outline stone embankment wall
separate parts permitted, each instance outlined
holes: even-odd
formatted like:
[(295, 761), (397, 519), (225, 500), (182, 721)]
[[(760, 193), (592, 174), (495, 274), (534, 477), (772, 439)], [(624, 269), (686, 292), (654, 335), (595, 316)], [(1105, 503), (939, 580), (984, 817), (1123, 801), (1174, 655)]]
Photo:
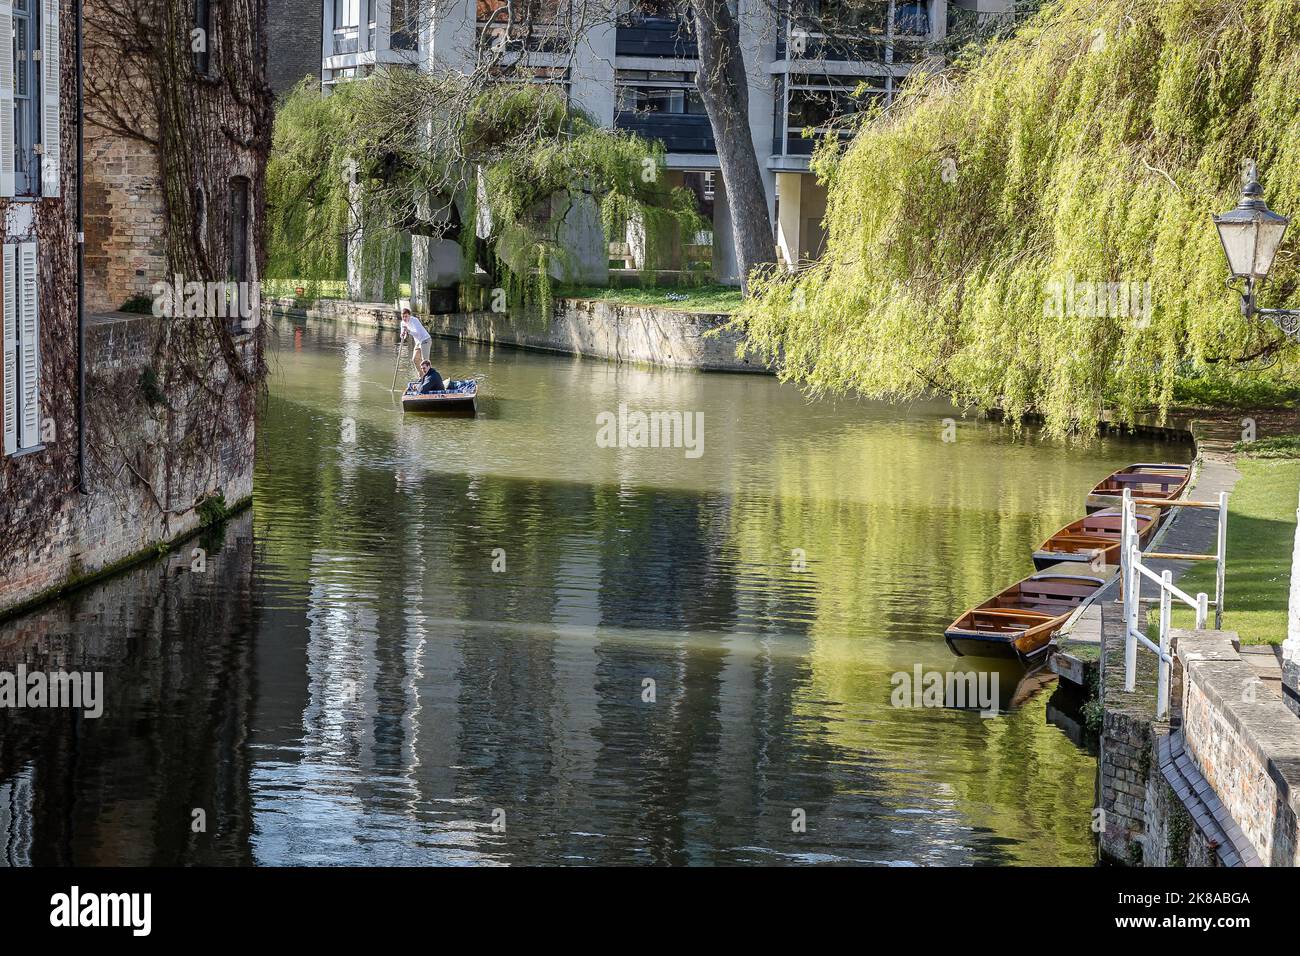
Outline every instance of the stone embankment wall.
[(1179, 634), (1178, 656), (1184, 683), (1182, 718), (1187, 753), (1239, 830), (1233, 837), (1244, 837), (1260, 863), (1275, 866), (1296, 866), (1300, 861), (1296, 820), (1300, 807), (1300, 720), (1260, 678), (1257, 670), (1238, 653), (1228, 632), (1183, 632)]
[[(489, 312), (455, 313), (420, 317), (431, 333), (442, 337), (535, 350), (594, 357), (613, 361), (712, 371), (769, 373), (769, 369), (755, 360), (736, 357), (739, 334), (724, 328), (730, 320), (729, 315), (685, 312), (655, 307), (617, 305), (602, 300), (558, 300), (549, 322), (512, 319), (509, 315)], [(324, 300), (302, 306), (292, 300), (281, 300), (268, 304), (269, 312), (396, 329), (398, 312), (388, 304)]]
[[(151, 366), (154, 323), (167, 320), (119, 313), (95, 317), (86, 328), (87, 382), (87, 495), (81, 495), (71, 488), (54, 509), (25, 498), (39, 493), (35, 486), (17, 481), (4, 493), (13, 495), (15, 508), (43, 524), (16, 546), (9, 542), (0, 551), (0, 615), (39, 601), (64, 589), (126, 564), (187, 536), (208, 520), (251, 500), (255, 427), (251, 414), (238, 420), (236, 429), (215, 442), (194, 426), (205, 406), (190, 395), (158, 392)], [(251, 365), (256, 343), (253, 336), (242, 336), (236, 347)], [(186, 437), (199, 434), (205, 438), (186, 444)]]
[(1102, 688), (1104, 708), (1099, 765), (1099, 789), (1103, 826), (1099, 835), (1101, 854), (1110, 861), (1145, 866), (1294, 866), (1300, 863), (1300, 721), (1235, 648), (1233, 632), (1174, 630), (1173, 719), (1159, 722), (1153, 718), (1154, 683), (1141, 667), (1135, 692), (1122, 691), (1122, 652)]

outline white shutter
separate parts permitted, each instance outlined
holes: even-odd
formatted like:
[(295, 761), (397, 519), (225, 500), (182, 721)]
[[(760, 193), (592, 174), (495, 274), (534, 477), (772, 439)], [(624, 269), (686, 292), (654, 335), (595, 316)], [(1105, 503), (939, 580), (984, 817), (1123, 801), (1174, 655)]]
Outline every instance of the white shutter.
[(41, 0), (41, 69), (42, 149), (41, 153), (42, 195), (48, 197), (61, 196), (60, 51), (60, 33), (59, 0)]
[(6, 0), (0, 0), (0, 197), (10, 197), (14, 196), (15, 180), (14, 170), (15, 164), (14, 95), (13, 83), (14, 75), (13, 52), (13, 20), (11, 3)]
[(22, 341), (21, 368), (22, 412), (20, 426), (22, 447), (29, 448), (39, 444), (40, 419), (39, 390), (40, 342), (37, 292), (38, 272), (35, 242), (18, 243), (18, 279), (20, 336)]
[(8, 455), (17, 451), (18, 412), (17, 360), (19, 340), (17, 332), (16, 281), (16, 246), (7, 242), (3, 245), (2, 308), (0, 314), (3, 324), (3, 443), (4, 454)]

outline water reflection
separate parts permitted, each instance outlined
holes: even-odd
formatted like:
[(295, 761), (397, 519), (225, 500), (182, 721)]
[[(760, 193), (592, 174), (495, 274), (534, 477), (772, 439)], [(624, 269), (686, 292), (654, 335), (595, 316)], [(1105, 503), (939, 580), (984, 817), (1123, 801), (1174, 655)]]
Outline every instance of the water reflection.
[[(1094, 762), (1046, 719), (1047, 695), (1002, 677), (1003, 713), (890, 706), (893, 672), (968, 668), (943, 647), (942, 628), (960, 608), (1029, 571), (1031, 546), (1074, 514), (1097, 472), (1169, 453), (1132, 442), (1070, 449), (973, 421), (960, 423), (956, 443), (941, 442), (944, 406), (898, 410), (857, 402), (811, 404), (767, 378), (673, 373), (439, 343), (435, 363), (446, 375), (484, 374), (490, 403), (478, 420), (403, 418), (388, 391), (394, 343), (375, 331), (282, 329), (259, 449), (255, 507), (208, 540), (208, 573), (190, 574), (180, 556), (153, 563), (0, 627), (0, 661), (104, 669), (109, 703), (100, 721), (52, 711), (0, 713), (0, 842), (10, 863), (181, 863), (862, 862), (884, 864), (1090, 863)], [(619, 406), (704, 412), (705, 454), (595, 447), (595, 415)], [(207, 830), (195, 833), (194, 810), (204, 810)]]

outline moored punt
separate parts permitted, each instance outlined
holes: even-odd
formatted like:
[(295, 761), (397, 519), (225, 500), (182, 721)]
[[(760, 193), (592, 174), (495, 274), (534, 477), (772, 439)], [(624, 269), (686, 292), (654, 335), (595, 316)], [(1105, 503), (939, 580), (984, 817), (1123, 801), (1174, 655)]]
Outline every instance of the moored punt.
[[(1122, 514), (1120, 509), (1106, 509), (1077, 520), (1064, 527), (1047, 539), (1033, 555), (1035, 569), (1043, 570), (1061, 562), (1090, 563), (1100, 554), (1102, 564), (1119, 564), (1122, 533)], [(1145, 547), (1159, 524), (1160, 508), (1140, 507), (1135, 509), (1140, 547)]]
[(446, 413), (475, 414), (476, 408), (477, 381), (468, 381), (461, 383), (453, 383), (451, 388), (441, 391), (424, 394), (419, 394), (415, 390), (419, 383), (410, 383), (402, 397), (402, 407), (404, 412), (425, 413)]
[(1115, 578), (1118, 569), (1112, 565), (1096, 572), (1059, 564), (1051, 570), (1035, 573), (960, 616), (945, 630), (945, 639), (951, 650), (959, 656), (992, 657), (1014, 657), (1024, 661), (1036, 659), (1046, 651), (1052, 638), (1070, 620), (1071, 616)]
[(1191, 465), (1147, 463), (1141, 463), (1128, 466), (1110, 475), (1095, 487), (1086, 499), (1086, 510), (1087, 514), (1106, 509), (1118, 509), (1121, 505), (1124, 489), (1130, 489), (1134, 498), (1173, 500), (1180, 498), (1186, 489), (1191, 475)]

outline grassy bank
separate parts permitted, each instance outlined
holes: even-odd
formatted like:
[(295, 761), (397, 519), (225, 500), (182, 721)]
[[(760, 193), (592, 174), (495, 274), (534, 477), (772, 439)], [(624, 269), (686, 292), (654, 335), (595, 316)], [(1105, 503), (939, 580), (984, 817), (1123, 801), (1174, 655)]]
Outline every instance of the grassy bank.
[[(347, 284), (345, 279), (312, 280), (292, 279), (269, 279), (262, 282), (263, 294), (271, 298), (295, 297), (297, 289), (302, 288), (306, 299), (347, 299)], [(398, 288), (398, 295), (403, 298), (410, 298), (410, 284), (402, 281)]]
[(738, 288), (716, 284), (706, 284), (697, 286), (678, 286), (613, 288), (597, 286), (567, 286), (558, 288), (555, 294), (557, 298), (579, 298), (600, 300), (622, 305), (655, 307), (679, 311), (728, 314), (735, 311), (741, 305), (741, 294)]
[[(1286, 637), (1291, 568), (1296, 529), (1297, 494), (1300, 489), (1300, 458), (1275, 456), (1300, 454), (1296, 438), (1256, 442), (1259, 447), (1240, 458), (1238, 464), (1242, 476), (1229, 497), (1228, 557), (1225, 575), (1225, 601), (1224, 628), (1238, 632), (1243, 644), (1280, 644)], [(1214, 569), (1212, 563), (1201, 563), (1192, 568), (1178, 584), (1188, 594), (1214, 593)], [(1191, 627), (1195, 623), (1192, 612), (1175, 611), (1174, 626)]]

